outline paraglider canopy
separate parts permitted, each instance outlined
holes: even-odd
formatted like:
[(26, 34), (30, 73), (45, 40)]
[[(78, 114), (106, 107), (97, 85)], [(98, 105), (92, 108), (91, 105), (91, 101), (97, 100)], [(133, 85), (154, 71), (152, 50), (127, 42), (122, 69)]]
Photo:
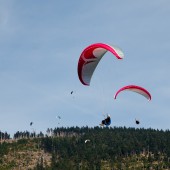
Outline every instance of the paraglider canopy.
[(114, 98), (115, 99), (116, 99), (119, 93), (123, 91), (130, 91), (135, 92), (143, 96), (149, 100), (150, 102), (151, 98), (151, 95), (147, 90), (142, 87), (134, 85), (127, 85), (129, 86), (125, 86), (118, 90), (115, 95)]
[(88, 139), (84, 141), (86, 142), (84, 143), (90, 142), (90, 140)]
[(85, 48), (81, 54), (78, 63), (78, 73), (79, 79), (83, 85), (90, 85), (91, 78), (95, 69), (97, 66), (99, 62), (106, 52), (109, 51), (118, 59), (123, 59), (124, 55), (122, 51), (117, 47), (108, 45), (108, 44), (99, 43), (95, 43)]

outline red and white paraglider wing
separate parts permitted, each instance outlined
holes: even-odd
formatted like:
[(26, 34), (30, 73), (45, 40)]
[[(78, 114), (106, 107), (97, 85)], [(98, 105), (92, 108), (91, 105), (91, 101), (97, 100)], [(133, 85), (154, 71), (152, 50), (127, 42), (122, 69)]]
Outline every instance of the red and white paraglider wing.
[(117, 91), (114, 97), (116, 99), (118, 94), (123, 91), (128, 91), (126, 90), (138, 93), (141, 95), (142, 95), (149, 100), (151, 100), (151, 96), (149, 92), (145, 89), (139, 86), (133, 85), (128, 85), (130, 86), (126, 86), (122, 88)]
[(82, 84), (86, 85), (90, 85), (91, 78), (95, 69), (97, 66), (99, 62), (106, 52), (109, 51), (114, 55), (118, 58), (116, 59), (122, 59), (124, 56), (123, 52), (119, 49), (120, 48), (115, 47), (105, 44), (99, 43), (95, 43), (97, 44), (93, 44), (84, 49), (80, 56), (78, 64), (78, 72), (79, 80), (80, 80)]

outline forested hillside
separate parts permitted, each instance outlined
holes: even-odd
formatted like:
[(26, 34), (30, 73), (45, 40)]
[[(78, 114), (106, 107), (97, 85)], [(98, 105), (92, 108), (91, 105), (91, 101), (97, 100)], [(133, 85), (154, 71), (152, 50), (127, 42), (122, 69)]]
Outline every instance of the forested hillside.
[(104, 170), (119, 169), (117, 170), (124, 169), (170, 169), (170, 131), (168, 130), (140, 129), (121, 127), (102, 128), (98, 127), (91, 128), (85, 127), (71, 127), (69, 128), (64, 128), (48, 129), (46, 134), (41, 133), (39, 134), (32, 134), (28, 132), (18, 132), (14, 135), (14, 139), (1, 140), (0, 153), (0, 169), (38, 169), (52, 169), (67, 170), (65, 169), (74, 170), (79, 169), (83, 170), (88, 169)]

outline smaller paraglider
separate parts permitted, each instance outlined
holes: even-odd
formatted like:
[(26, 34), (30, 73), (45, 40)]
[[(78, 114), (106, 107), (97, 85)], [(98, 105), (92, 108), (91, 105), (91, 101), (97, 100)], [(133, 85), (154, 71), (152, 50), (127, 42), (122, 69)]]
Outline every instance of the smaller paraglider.
[(129, 86), (125, 86), (118, 90), (115, 95), (114, 98), (115, 99), (116, 99), (119, 93), (125, 91), (131, 91), (139, 94), (143, 96), (148, 99), (149, 102), (151, 99), (151, 95), (147, 90), (142, 87), (134, 85), (127, 85)]
[(33, 124), (33, 122), (30, 122), (30, 126), (34, 125)]
[(100, 126), (104, 126), (104, 125), (108, 127), (111, 123), (111, 118), (109, 114), (108, 114), (106, 118), (103, 120), (102, 121), (100, 125)]
[(56, 117), (59, 119), (61, 119), (61, 117), (59, 116)]
[(60, 116), (56, 116), (56, 117), (58, 120), (58, 124), (60, 124), (61, 117)]
[(138, 124), (140, 124), (140, 121), (135, 119), (135, 123)]
[(88, 139), (84, 141), (86, 142), (84, 143), (90, 142), (90, 140)]
[(71, 91), (71, 94), (73, 94), (73, 91)]

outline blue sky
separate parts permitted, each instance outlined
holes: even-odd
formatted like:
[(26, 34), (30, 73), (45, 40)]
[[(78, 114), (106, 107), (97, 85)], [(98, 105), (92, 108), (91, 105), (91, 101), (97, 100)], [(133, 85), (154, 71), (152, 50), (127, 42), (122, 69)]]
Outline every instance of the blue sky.
[[(51, 0), (52, 1), (38, 0), (21, 1), (13, 0), (0, 0), (0, 115), (1, 119), (0, 130), (13, 134), (17, 131), (32, 130), (41, 131), (45, 132), (48, 127), (53, 128), (59, 126), (97, 126), (103, 118), (103, 113), (109, 113), (112, 118), (112, 126), (120, 126), (163, 129), (169, 129), (170, 113), (169, 109), (170, 93), (170, 82), (169, 78), (170, 68), (170, 23), (168, 17), (170, 14), (170, 0), (137, 0), (119, 1), (115, 0), (101, 1), (96, 0), (92, 1), (80, 1), (76, 0), (71, 2)], [(119, 46), (123, 51), (125, 56), (123, 60), (119, 61), (110, 53), (106, 53), (96, 69), (92, 79), (90, 87), (83, 86), (78, 79), (77, 70), (77, 65), (79, 57), (83, 49), (89, 45), (98, 42)], [(141, 86), (147, 89), (152, 94), (152, 101), (148, 102), (145, 98), (135, 93), (125, 92), (120, 94), (118, 99), (114, 101), (113, 97), (117, 90), (125, 85), (133, 84)], [(135, 118), (140, 119), (141, 124), (136, 126), (134, 120)], [(31, 121), (35, 122), (32, 127), (28, 126)], [(59, 115), (62, 117), (60, 121), (55, 117)], [(69, 92), (74, 91), (72, 95)]]

